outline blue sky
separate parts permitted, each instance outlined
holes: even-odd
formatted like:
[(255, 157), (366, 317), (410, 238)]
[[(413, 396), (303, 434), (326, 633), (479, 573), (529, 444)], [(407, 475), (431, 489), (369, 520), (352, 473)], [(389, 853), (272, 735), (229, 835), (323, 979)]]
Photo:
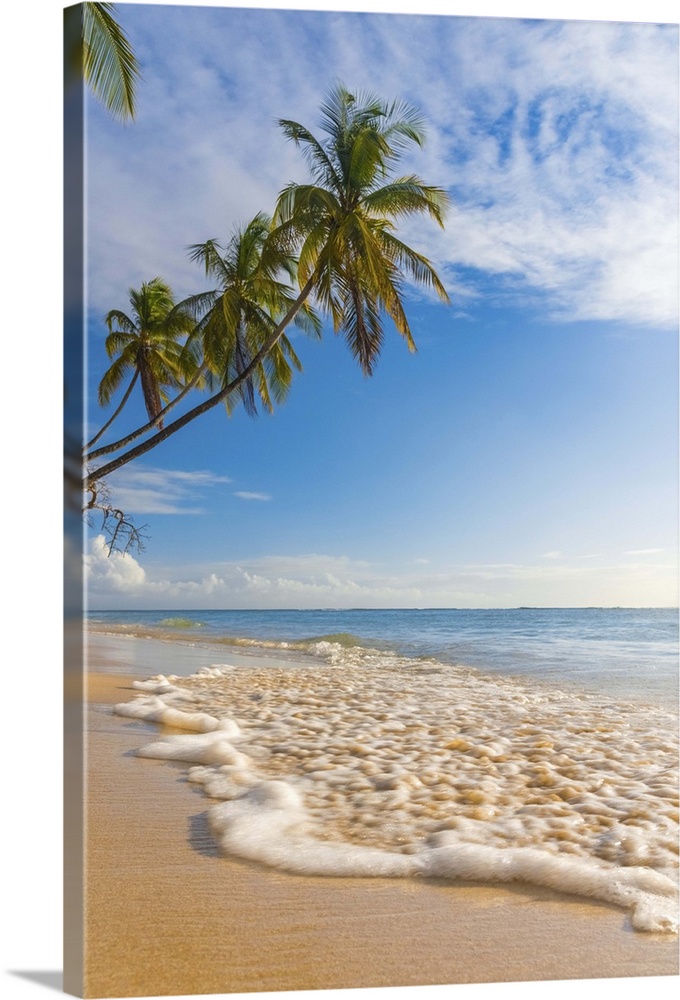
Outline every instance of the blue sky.
[[(406, 305), (419, 353), (412, 355), (391, 329), (374, 378), (366, 379), (328, 327), (320, 344), (295, 333), (295, 346), (304, 365), (284, 406), (256, 419), (214, 411), (109, 479), (114, 498), (150, 534), (143, 554), (106, 556), (94, 524), (87, 555), (91, 606), (116, 608), (671, 605), (677, 604), (678, 28), (673, 25), (133, 5), (121, 7), (122, 20), (144, 69), (136, 122), (123, 128), (88, 101), (88, 282), (90, 393), (105, 370), (103, 315), (111, 308), (127, 309), (127, 289), (162, 274), (180, 297), (203, 287), (202, 275), (186, 254), (187, 245), (229, 233), (261, 209), (269, 211), (284, 184), (307, 177), (303, 160), (276, 128), (277, 117), (290, 117), (317, 129), (319, 103), (335, 80), (418, 105), (428, 124), (428, 145), (404, 161), (404, 168), (450, 191), (453, 205), (443, 232), (423, 220), (403, 226), (402, 236), (434, 261), (452, 297), (448, 308), (413, 290)], [(90, 428), (103, 418), (92, 395)]]

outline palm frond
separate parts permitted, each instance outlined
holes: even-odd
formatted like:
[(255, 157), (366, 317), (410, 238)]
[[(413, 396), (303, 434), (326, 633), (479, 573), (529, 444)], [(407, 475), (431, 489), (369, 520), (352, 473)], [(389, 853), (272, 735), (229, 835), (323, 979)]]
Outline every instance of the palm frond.
[(113, 332), (114, 327), (118, 327), (122, 332), (134, 334), (137, 330), (137, 325), (128, 315), (118, 310), (110, 310), (105, 317), (104, 320), (111, 332)]
[(124, 122), (135, 116), (135, 87), (141, 76), (135, 55), (123, 30), (114, 18), (115, 4), (87, 2), (83, 4), (83, 75), (96, 96), (113, 116)]
[(295, 326), (309, 336), (320, 339), (322, 334), (323, 324), (322, 318), (319, 315), (307, 301), (300, 308), (293, 321)]
[(112, 364), (101, 379), (98, 389), (98, 401), (101, 406), (105, 406), (109, 404), (113, 396), (127, 376), (134, 372), (135, 368), (134, 363), (123, 357), (121, 357)]
[(384, 135), (395, 156), (399, 155), (411, 144), (422, 146), (426, 138), (424, 117), (420, 111), (403, 100), (395, 99), (386, 108)]
[(296, 122), (279, 118), (278, 124), (287, 138), (294, 142), (296, 146), (300, 147), (307, 162), (314, 178), (319, 183), (326, 183), (339, 189), (340, 179), (336, 172), (336, 168), (324, 147), (313, 135), (308, 129)]
[(392, 218), (416, 214), (428, 214), (443, 228), (445, 215), (450, 202), (447, 192), (437, 187), (424, 185), (417, 176), (411, 175), (397, 179), (367, 194), (362, 201), (363, 208), (372, 214)]
[(189, 258), (192, 262), (202, 263), (206, 277), (215, 277), (218, 281), (226, 276), (226, 269), (222, 255), (224, 251), (222, 247), (218, 241), (214, 239), (208, 239), (204, 243), (192, 245), (187, 247)]
[(118, 330), (112, 330), (105, 339), (105, 349), (108, 357), (113, 358), (117, 356), (123, 356), (128, 355), (134, 361), (136, 355), (137, 345), (137, 337), (133, 334), (128, 333)]
[(342, 332), (353, 356), (358, 363), (364, 375), (369, 376), (373, 374), (375, 362), (383, 345), (384, 335), (379, 306), (371, 293), (356, 277), (350, 284), (347, 291), (342, 328)]
[(219, 293), (216, 289), (192, 295), (181, 301), (175, 308), (168, 318), (171, 319), (174, 311), (180, 311), (186, 314), (195, 326), (201, 322), (216, 303)]
[(420, 254), (409, 247), (390, 233), (383, 233), (381, 237), (386, 250), (394, 261), (411, 276), (416, 283), (433, 288), (441, 300), (446, 303), (450, 301), (447, 291), (436, 272), (432, 264), (424, 255)]

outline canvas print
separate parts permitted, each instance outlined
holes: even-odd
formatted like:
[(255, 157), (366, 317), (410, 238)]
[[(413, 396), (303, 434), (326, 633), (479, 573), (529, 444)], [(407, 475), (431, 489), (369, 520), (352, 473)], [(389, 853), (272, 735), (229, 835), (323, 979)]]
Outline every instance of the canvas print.
[(66, 391), (66, 674), (65, 990), (83, 997), (155, 996), (678, 976), (677, 339), (678, 311), (678, 24), (181, 5), (83, 3), (65, 10)]

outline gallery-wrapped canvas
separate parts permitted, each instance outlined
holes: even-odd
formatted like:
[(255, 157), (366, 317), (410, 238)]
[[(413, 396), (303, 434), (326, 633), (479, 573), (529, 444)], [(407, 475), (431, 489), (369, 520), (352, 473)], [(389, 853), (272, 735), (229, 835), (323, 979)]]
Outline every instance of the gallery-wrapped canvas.
[(83, 997), (135, 997), (658, 977), (678, 976), (678, 578), (677, 574), (678, 24), (672, 23), (185, 5), (84, 3), (65, 9), (65, 991)]

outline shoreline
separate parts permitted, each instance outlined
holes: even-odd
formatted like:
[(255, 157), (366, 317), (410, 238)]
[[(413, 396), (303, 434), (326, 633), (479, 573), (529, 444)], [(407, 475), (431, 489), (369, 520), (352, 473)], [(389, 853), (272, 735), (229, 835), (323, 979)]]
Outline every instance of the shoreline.
[(87, 717), (88, 775), (86, 859), (86, 996), (131, 996), (413, 986), (679, 975), (676, 937), (632, 932), (624, 913), (613, 907), (530, 887), (446, 883), (440, 880), (334, 878), (292, 875), (220, 856), (205, 826), (207, 800), (183, 780), (184, 769), (168, 762), (138, 759), (133, 753), (159, 727), (113, 716), (111, 705), (134, 698), (133, 675), (119, 674), (120, 661), (90, 632)]
[[(531, 628), (518, 639), (499, 634), (494, 625), (486, 639), (481, 635), (488, 622), (469, 623), (454, 637), (447, 622), (440, 644), (433, 636), (406, 641), (403, 631), (394, 632), (386, 622), (373, 623), (367, 630), (333, 612), (312, 612), (324, 616), (323, 620), (307, 621), (305, 612), (281, 612), (283, 616), (293, 615), (292, 621), (261, 621), (262, 631), (253, 632), (252, 624), (240, 621), (241, 612), (225, 612), (227, 619), (201, 621), (201, 611), (194, 618), (159, 618), (165, 612), (153, 612), (148, 620), (87, 620), (87, 631), (105, 642), (140, 643), (160, 650), (153, 668), (156, 672), (186, 675), (188, 662), (197, 668), (225, 658), (234, 665), (307, 665), (335, 662), (349, 653), (350, 658), (365, 655), (369, 662), (374, 653), (407, 666), (433, 662), (440, 667), (462, 669), (476, 676), (506, 678), (547, 692), (562, 692), (618, 704), (648, 705), (654, 709), (674, 705), (677, 722), (677, 622), (661, 633), (656, 644), (641, 653), (637, 645), (622, 648), (618, 631), (613, 634), (611, 621), (608, 633), (593, 644), (585, 632), (585, 646), (578, 637), (567, 661), (561, 643), (575, 640), (568, 623), (566, 635), (560, 637), (564, 623), (557, 622), (557, 634), (539, 645)], [(163, 647), (171, 662), (170, 670), (164, 662)], [(294, 618), (303, 615), (304, 627)], [(145, 655), (142, 672), (148, 674)], [(413, 623), (418, 637), (420, 625)]]

